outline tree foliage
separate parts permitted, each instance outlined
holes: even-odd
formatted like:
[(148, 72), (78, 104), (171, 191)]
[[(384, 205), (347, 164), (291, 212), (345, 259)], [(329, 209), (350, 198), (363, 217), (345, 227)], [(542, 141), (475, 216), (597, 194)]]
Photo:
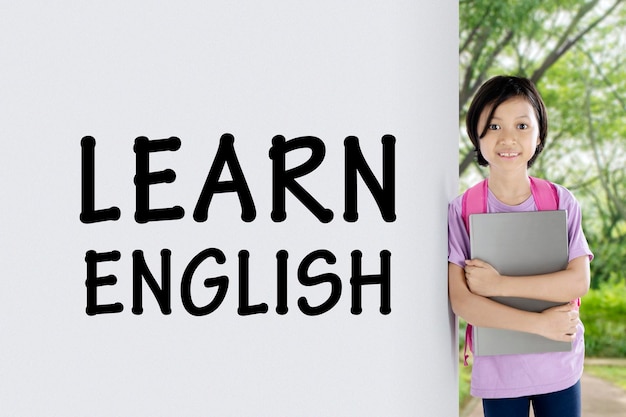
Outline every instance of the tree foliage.
[[(535, 0), (515, 1), (461, 0), (459, 4), (460, 20), (459, 54), (460, 58), (459, 117), (462, 133), (466, 110), (473, 95), (481, 84), (495, 74), (510, 74), (528, 77), (537, 84), (547, 106), (550, 124), (545, 150), (533, 168), (534, 174), (564, 185), (574, 192), (583, 206), (585, 232), (596, 257), (592, 265), (594, 286), (610, 279), (626, 280), (623, 264), (626, 254), (626, 125), (626, 44), (626, 6), (624, 0)], [(468, 137), (461, 135), (459, 170), (463, 184), (468, 185), (487, 173), (474, 162), (474, 150)]]

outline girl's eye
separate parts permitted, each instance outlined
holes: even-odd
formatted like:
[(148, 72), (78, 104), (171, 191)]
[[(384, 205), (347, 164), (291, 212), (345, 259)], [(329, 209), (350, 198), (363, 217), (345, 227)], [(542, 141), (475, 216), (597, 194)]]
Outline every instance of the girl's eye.
[(519, 125), (518, 123), (518, 128), (522, 130), (524, 130), (528, 128), (528, 125), (524, 123), (520, 123)]
[(489, 124), (488, 127), (489, 130), (499, 130), (500, 128), (500, 126), (496, 124)]

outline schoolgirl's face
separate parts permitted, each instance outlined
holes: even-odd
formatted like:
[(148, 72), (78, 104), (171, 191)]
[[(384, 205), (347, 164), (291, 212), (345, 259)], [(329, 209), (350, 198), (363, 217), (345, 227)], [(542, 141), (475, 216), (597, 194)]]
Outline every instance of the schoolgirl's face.
[(483, 132), (487, 126), (486, 132), (479, 142), (481, 153), (488, 163), (491, 170), (527, 170), (527, 163), (533, 156), (540, 141), (539, 136), (539, 126), (536, 114), (532, 105), (524, 97), (514, 97), (503, 102), (496, 109), (491, 120), (487, 120), (492, 108), (487, 106), (482, 112), (478, 124), (478, 132)]

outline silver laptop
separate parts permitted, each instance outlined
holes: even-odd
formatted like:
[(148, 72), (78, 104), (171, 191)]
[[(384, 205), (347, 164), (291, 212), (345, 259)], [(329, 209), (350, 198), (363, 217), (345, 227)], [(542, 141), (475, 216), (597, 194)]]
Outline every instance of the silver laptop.
[[(512, 276), (540, 275), (565, 269), (568, 263), (568, 248), (567, 215), (566, 211), (535, 211), (529, 212), (491, 213), (470, 215), (470, 243), (471, 257), (483, 260), (491, 264), (500, 274)], [(530, 333), (474, 326), (473, 342), (474, 356), (536, 353), (570, 351), (572, 347), (571, 342), (558, 342)], [(564, 303), (512, 297), (491, 297), (496, 301), (522, 310), (538, 312)]]

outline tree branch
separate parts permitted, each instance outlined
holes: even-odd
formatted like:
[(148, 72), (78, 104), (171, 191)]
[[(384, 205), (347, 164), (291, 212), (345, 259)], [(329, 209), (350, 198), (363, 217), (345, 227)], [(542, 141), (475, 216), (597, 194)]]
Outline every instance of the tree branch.
[(557, 62), (560, 57), (561, 57), (588, 33), (613, 12), (623, 0), (618, 0), (602, 15), (570, 40), (568, 40), (571, 33), (586, 14), (589, 13), (598, 2), (598, 0), (594, 0), (582, 6), (578, 13), (572, 21), (555, 47), (547, 57), (539, 68), (531, 75), (530, 79), (536, 84), (549, 68)]
[[(466, 71), (466, 76), (463, 88), (459, 96), (459, 113), (484, 81), (488, 69), (490, 69), (496, 58), (505, 47), (509, 44), (513, 37), (514, 32), (510, 29), (495, 47), (490, 55), (486, 59), (484, 64), (477, 75), (474, 77), (468, 76), (468, 72), (470, 75), (473, 71)], [(477, 44), (475, 50), (479, 51), (483, 49), (487, 39), (484, 40), (486, 41), (481, 44)], [(472, 69), (473, 65), (468, 65), (468, 70)], [(479, 56), (480, 52), (472, 56)]]

